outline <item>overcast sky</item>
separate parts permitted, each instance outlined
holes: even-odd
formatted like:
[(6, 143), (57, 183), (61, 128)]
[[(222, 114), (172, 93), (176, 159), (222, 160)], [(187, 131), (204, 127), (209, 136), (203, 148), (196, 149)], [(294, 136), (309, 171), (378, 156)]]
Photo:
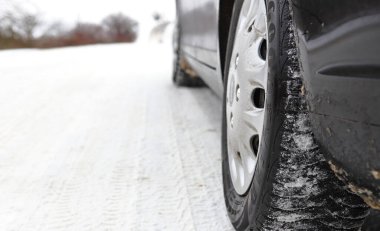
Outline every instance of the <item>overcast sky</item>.
[(173, 19), (175, 13), (174, 0), (0, 0), (0, 8), (4, 8), (4, 5), (19, 5), (23, 8), (40, 13), (45, 22), (61, 21), (68, 25), (73, 24), (79, 21), (84, 22), (92, 22), (96, 23), (101, 21), (106, 16), (112, 13), (116, 13), (121, 12), (139, 21), (140, 25), (140, 29), (146, 29), (154, 23), (152, 16), (153, 12), (158, 12), (164, 15), (169, 20)]

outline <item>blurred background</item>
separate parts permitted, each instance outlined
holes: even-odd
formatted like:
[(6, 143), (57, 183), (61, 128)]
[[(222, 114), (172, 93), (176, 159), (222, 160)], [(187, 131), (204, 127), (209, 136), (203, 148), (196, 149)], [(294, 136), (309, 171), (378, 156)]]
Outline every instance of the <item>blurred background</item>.
[(173, 49), (171, 43), (176, 0), (0, 0), (0, 231), (60, 231), (105, 230), (109, 231), (134, 230), (189, 230), (226, 231), (233, 230), (224, 207), (222, 185), (220, 148), (221, 126), (221, 101), (206, 87), (197, 89), (179, 88), (172, 83), (173, 71)]
[(163, 32), (174, 18), (175, 12), (174, 0), (162, 0), (158, 1), (150, 0), (142, 0), (138, 1), (126, 0), (110, 0), (104, 1), (82, 0), (50, 1), (52, 0), (0, 0), (0, 49), (21, 48), (47, 48), (80, 45), (103, 43), (109, 43), (130, 42), (154, 40), (159, 41)]

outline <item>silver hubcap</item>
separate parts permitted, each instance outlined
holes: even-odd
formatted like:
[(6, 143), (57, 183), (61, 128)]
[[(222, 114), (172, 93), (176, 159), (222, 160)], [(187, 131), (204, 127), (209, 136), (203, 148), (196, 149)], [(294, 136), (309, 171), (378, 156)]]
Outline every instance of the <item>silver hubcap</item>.
[(265, 112), (265, 98), (267, 87), (267, 77), (268, 67), (266, 59), (267, 28), (266, 19), (266, 8), (264, 0), (246, 0), (243, 4), (237, 28), (230, 66), (227, 87), (227, 100), (226, 104), (227, 132), (228, 158), (232, 182), (237, 193), (241, 195), (247, 192), (251, 184), (253, 178), (257, 160), (260, 154), (259, 147), (263, 131), (263, 127)]

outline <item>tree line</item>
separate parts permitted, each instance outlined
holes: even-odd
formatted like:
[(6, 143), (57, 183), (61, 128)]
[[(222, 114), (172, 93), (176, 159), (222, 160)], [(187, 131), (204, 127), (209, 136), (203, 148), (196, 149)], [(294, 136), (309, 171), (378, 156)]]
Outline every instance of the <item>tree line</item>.
[(79, 22), (73, 27), (65, 30), (61, 22), (56, 22), (49, 25), (45, 24), (37, 14), (30, 13), (19, 10), (14, 12), (5, 12), (0, 17), (0, 49), (23, 48), (48, 48), (91, 44), (104, 43), (133, 42), (137, 39), (138, 31), (138, 23), (131, 18), (121, 13), (112, 14), (104, 18), (99, 24), (93, 23)]

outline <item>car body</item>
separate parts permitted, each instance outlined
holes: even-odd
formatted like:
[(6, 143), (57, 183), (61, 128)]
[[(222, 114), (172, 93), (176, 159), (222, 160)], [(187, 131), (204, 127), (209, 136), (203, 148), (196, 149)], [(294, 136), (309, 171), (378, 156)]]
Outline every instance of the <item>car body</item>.
[(359, 192), (367, 191), (363, 195), (373, 206), (378, 207), (380, 193), (378, 172), (380, 168), (380, 131), (379, 127), (380, 123), (380, 44), (380, 3), (376, 1), (305, 1), (295, 0), (293, 8), (300, 36), (300, 51), (305, 74), (305, 81), (314, 130), (316, 136), (328, 158), (332, 161), (335, 171), (349, 183), (354, 191)]
[[(380, 2), (375, 0), (358, 1), (354, 0), (339, 0), (335, 1), (321, 0), (290, 0), (289, 3), (295, 29), (298, 56), (303, 79), (302, 92), (306, 97), (313, 133), (325, 157), (328, 161), (332, 170), (355, 193), (361, 196), (368, 205), (376, 209), (380, 209), (380, 66)], [(234, 36), (234, 8), (240, 8), (244, 1), (240, 0), (177, 0), (177, 22), (180, 28), (181, 37), (179, 41), (183, 55), (192, 68), (217, 95), (223, 98), (225, 87), (224, 82), (231, 57), (228, 54), (230, 46), (229, 40)]]

